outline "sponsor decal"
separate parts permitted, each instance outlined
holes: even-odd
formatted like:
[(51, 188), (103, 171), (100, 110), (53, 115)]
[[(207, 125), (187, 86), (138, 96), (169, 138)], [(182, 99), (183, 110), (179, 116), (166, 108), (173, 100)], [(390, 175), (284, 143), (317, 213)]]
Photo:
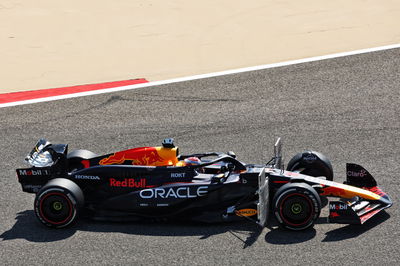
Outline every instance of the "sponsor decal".
[(171, 178), (184, 178), (186, 174), (187, 173), (171, 173)]
[(361, 170), (359, 171), (361, 172), (347, 171), (347, 176), (352, 177), (365, 177), (367, 175), (367, 171), (363, 169)]
[(348, 205), (346, 204), (330, 204), (329, 207), (330, 210), (346, 210), (348, 209)]
[(331, 218), (339, 217), (340, 215), (336, 212), (331, 212), (330, 215)]
[(386, 193), (382, 191), (379, 187), (376, 186), (374, 187), (369, 188), (365, 187), (364, 189), (368, 190), (380, 196), (384, 197), (386, 194)]
[(203, 196), (207, 194), (208, 193), (207, 188), (208, 190), (208, 186), (201, 186), (199, 187), (179, 187), (163, 188), (147, 189), (140, 191), (140, 197), (144, 199), (157, 198), (194, 198)]
[(308, 163), (311, 163), (317, 160), (317, 156), (311, 153), (306, 153), (308, 154), (303, 154), (303, 160)]
[(146, 186), (146, 179), (142, 178), (143, 179), (136, 180), (133, 178), (126, 178), (123, 180), (118, 180), (114, 178), (110, 178), (109, 181), (109, 186), (112, 187), (120, 187), (139, 188), (145, 188)]
[(90, 166), (90, 161), (88, 160), (82, 160), (81, 163), (84, 167), (85, 168), (89, 168)]
[(51, 174), (49, 170), (28, 170), (24, 169), (26, 170), (19, 170), (19, 175), (24, 176), (34, 176), (45, 175), (49, 175)]
[(99, 176), (95, 176), (79, 175), (75, 175), (74, 178), (76, 179), (91, 180), (100, 180), (100, 177)]
[(24, 190), (25, 189), (36, 193), (37, 192), (41, 189), (42, 185), (33, 185), (27, 184), (29, 185), (23, 185)]
[(253, 209), (239, 209), (241, 210), (236, 210), (235, 213), (237, 216), (253, 216), (257, 214), (257, 210)]
[(122, 164), (126, 161), (131, 161), (133, 165), (141, 165), (156, 166), (163, 163), (164, 160), (158, 153), (155, 147), (145, 147), (143, 148), (137, 148), (119, 152), (117, 152), (103, 159), (98, 163), (101, 165)]

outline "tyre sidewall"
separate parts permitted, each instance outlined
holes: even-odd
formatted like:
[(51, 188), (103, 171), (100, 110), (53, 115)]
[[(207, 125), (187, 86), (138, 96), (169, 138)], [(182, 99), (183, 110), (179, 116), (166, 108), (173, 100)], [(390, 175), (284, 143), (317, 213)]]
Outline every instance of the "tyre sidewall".
[[(278, 221), (281, 226), (287, 229), (294, 230), (303, 230), (313, 226), (315, 221), (319, 217), (321, 210), (321, 200), (317, 192), (310, 186), (306, 184), (298, 183), (300, 184), (287, 184), (283, 186), (279, 189), (275, 195), (273, 202), (274, 214)], [(310, 213), (307, 217), (304, 222), (297, 224), (293, 224), (288, 221), (285, 217), (282, 217), (282, 208), (285, 201), (289, 198), (294, 195), (302, 197), (309, 203), (310, 209)]]
[(327, 157), (320, 153), (315, 151), (304, 151), (304, 152), (296, 154), (289, 162), (287, 166), (287, 171), (295, 171), (302, 168), (306, 169), (301, 172), (301, 173), (312, 176), (317, 177), (324, 176), (328, 180), (333, 181), (333, 170), (332, 165), (330, 161)]
[[(81, 205), (77, 199), (71, 191), (61, 186), (53, 185), (45, 185), (37, 194), (34, 203), (34, 211), (36, 216), (41, 223), (49, 227), (56, 228), (61, 228), (70, 225), (75, 222), (78, 215), (79, 209)], [(61, 221), (51, 221), (49, 217), (45, 217), (43, 207), (43, 203), (45, 199), (51, 195), (55, 195), (60, 197), (64, 199), (67, 204), (68, 210), (68, 214), (67, 218)]]

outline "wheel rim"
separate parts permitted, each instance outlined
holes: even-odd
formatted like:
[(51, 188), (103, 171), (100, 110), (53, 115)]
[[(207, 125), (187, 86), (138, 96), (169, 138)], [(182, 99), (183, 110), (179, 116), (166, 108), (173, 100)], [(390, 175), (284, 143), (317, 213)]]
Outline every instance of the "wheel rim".
[(302, 205), (296, 202), (297, 203), (292, 204), (291, 207), (291, 212), (296, 215), (301, 213), (301, 212), (303, 209)]
[(295, 193), (286, 196), (281, 202), (280, 207), (280, 215), (283, 221), (287, 224), (291, 226), (302, 226), (308, 223), (312, 218), (314, 212), (314, 208), (310, 199), (305, 195), (299, 193)]
[(65, 195), (58, 192), (48, 193), (48, 194), (44, 195), (40, 201), (40, 216), (47, 222), (55, 225), (59, 225), (69, 221), (71, 219), (73, 212), (73, 208), (71, 200)]
[(54, 201), (52, 205), (52, 208), (56, 211), (61, 211), (63, 207), (63, 206), (62, 202), (58, 201)]

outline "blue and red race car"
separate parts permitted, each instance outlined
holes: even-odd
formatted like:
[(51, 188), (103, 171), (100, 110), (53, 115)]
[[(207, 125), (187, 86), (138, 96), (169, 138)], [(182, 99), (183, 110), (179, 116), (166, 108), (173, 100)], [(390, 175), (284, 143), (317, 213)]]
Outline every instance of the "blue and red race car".
[(181, 155), (171, 139), (165, 139), (160, 147), (141, 147), (99, 156), (87, 150), (78, 150), (68, 153), (68, 144), (53, 144), (41, 138), (26, 158), (31, 167), (16, 170), (23, 191), (36, 194), (34, 205), (34, 211), (39, 221), (49, 227), (60, 228), (70, 225), (81, 215), (96, 219), (118, 221), (137, 220), (187, 219), (205, 222), (217, 222), (243, 220), (251, 220), (265, 227), (273, 218), (285, 229), (300, 230), (312, 227), (320, 214), (328, 196), (339, 199), (326, 204), (329, 208), (329, 222), (338, 223), (362, 224), (379, 212), (391, 206), (392, 202), (388, 195), (380, 189), (371, 174), (361, 166), (354, 164), (347, 164), (345, 184), (334, 182), (331, 162), (323, 155), (314, 151), (301, 152), (291, 159), (286, 170), (282, 169), (281, 143), (280, 139), (276, 142), (272, 159), (265, 165), (246, 164), (238, 160), (233, 152), (223, 153), (216, 152)]

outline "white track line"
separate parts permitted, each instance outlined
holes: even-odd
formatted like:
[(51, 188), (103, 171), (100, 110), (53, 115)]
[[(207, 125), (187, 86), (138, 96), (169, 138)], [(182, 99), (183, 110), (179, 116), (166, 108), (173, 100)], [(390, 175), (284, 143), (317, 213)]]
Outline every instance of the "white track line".
[(397, 48), (400, 48), (400, 44), (389, 45), (346, 52), (313, 57), (270, 64), (256, 66), (236, 69), (204, 74), (158, 81), (145, 83), (141, 84), (118, 87), (85, 92), (43, 98), (0, 104), (0, 108), (21, 105), (43, 102), (80, 97), (99, 94), (130, 90), (148, 87), (168, 84), (187, 81), (195, 80), (227, 75), (273, 68), (298, 64), (323, 60), (354, 55), (380, 51)]

